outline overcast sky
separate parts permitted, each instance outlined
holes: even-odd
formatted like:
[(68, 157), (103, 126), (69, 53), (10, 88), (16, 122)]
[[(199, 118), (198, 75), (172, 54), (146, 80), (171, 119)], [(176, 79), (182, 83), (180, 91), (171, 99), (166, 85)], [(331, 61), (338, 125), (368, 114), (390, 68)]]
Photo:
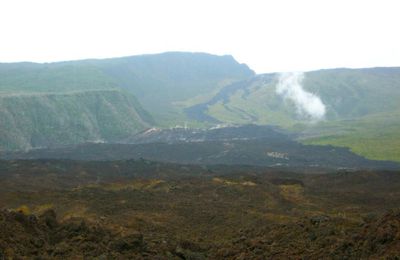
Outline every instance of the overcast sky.
[(232, 54), (239, 62), (247, 64), (258, 73), (278, 71), (305, 71), (323, 68), (346, 67), (400, 66), (400, 0), (359, 0), (274, 0), (246, 0), (240, 1), (230, 0), (141, 0), (112, 0), (108, 1), (96, 0), (0, 0), (0, 62), (26, 61), (47, 62), (52, 61), (110, 57), (163, 52), (168, 51), (183, 51), (206, 52), (214, 54)]

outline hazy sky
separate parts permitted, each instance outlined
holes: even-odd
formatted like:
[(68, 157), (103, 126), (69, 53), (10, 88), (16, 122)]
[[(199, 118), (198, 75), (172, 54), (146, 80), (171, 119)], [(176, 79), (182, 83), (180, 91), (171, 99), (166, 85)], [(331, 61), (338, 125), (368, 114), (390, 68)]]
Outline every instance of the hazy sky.
[(321, 68), (344, 67), (400, 66), (400, 1), (396, 0), (359, 0), (278, 0), (274, 1), (262, 0), (225, 1), (221, 0), (143, 0), (111, 1), (93, 0), (0, 0), (0, 62), (23, 61), (33, 61), (42, 62), (77, 59), (110, 57), (171, 51), (187, 51), (206, 52), (216, 54), (232, 54), (239, 62), (246, 63), (257, 72), (312, 70)]

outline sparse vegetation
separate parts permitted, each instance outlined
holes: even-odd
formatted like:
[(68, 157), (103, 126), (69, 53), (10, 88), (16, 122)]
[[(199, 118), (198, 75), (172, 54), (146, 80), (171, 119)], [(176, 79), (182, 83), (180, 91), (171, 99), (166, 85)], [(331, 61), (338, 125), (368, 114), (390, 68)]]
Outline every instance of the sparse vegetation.
[[(398, 207), (400, 176), (398, 172), (359, 171), (355, 172), (340, 171), (332, 173), (307, 170), (311, 174), (297, 173), (286, 170), (244, 166), (196, 166), (159, 163), (142, 160), (134, 161), (83, 162), (71, 161), (34, 160), (30, 161), (1, 161), (0, 204), (2, 208), (15, 208), (15, 211), (0, 210), (0, 254), (7, 258), (28, 258), (37, 257), (57, 259), (106, 257), (112, 259), (128, 258), (151, 259), (159, 258), (178, 259), (236, 259), (240, 257), (247, 259), (305, 257), (316, 260), (322, 257), (341, 258), (397, 257), (400, 249), (400, 213), (389, 210)], [(30, 215), (29, 207), (37, 215)]]

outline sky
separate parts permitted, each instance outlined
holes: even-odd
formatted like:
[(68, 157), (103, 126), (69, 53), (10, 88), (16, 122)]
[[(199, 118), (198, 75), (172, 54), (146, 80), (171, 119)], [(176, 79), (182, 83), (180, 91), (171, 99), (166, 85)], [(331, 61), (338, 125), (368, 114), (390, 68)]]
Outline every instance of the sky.
[(400, 0), (278, 0), (274, 1), (268, 0), (126, 0), (0, 0), (0, 62), (32, 61), (37, 62), (46, 62), (95, 58), (103, 58), (176, 51), (204, 52), (220, 55), (231, 54), (241, 63), (245, 63), (258, 73), (287, 71), (305, 71), (328, 68), (343, 67), (353, 68), (383, 66), (400, 66)]

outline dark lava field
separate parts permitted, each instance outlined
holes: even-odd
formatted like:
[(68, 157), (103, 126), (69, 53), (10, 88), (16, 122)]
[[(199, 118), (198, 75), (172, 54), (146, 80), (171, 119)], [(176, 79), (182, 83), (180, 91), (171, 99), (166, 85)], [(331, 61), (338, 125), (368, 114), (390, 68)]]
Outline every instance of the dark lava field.
[(0, 161), (0, 187), (0, 259), (323, 259), (398, 259), (400, 252), (400, 175), (398, 171), (373, 170), (325, 169), (297, 169), (258, 166), (187, 165), (155, 162), (143, 159), (112, 161), (83, 161), (39, 159)]

